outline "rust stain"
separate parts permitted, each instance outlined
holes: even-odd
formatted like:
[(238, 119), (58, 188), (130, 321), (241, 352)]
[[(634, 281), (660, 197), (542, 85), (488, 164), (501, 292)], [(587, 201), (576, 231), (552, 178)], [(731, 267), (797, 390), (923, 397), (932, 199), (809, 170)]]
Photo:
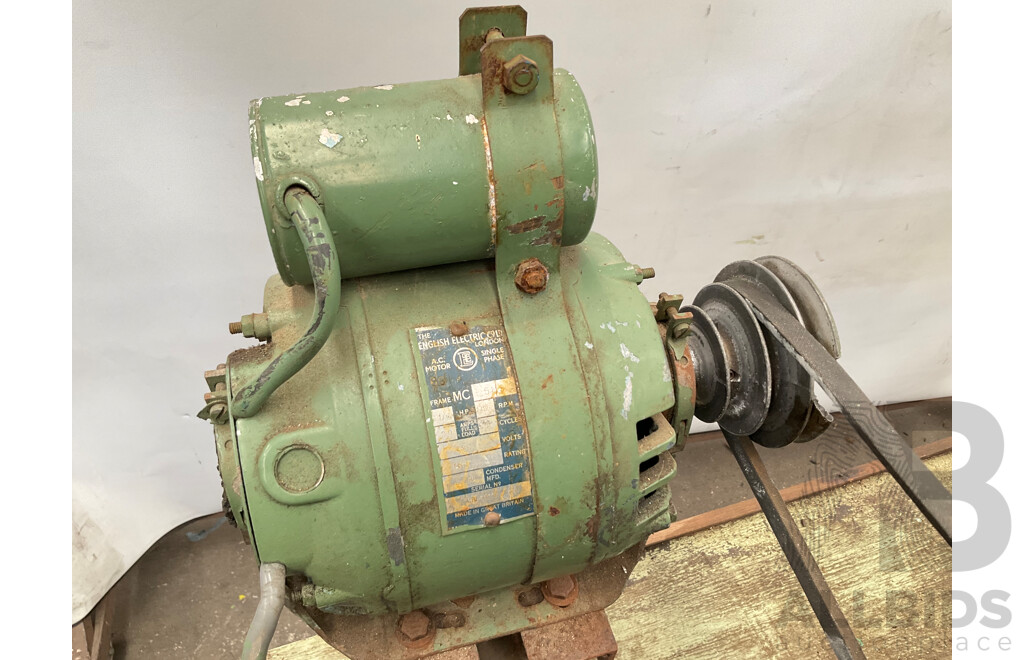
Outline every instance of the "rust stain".
[(553, 383), (553, 374), (549, 374), (542, 382), (541, 387), (542, 390), (548, 388), (546, 387), (552, 383)]
[(516, 223), (512, 224), (507, 227), (507, 231), (512, 234), (518, 234), (538, 229), (538, 228), (542, 227), (547, 216), (541, 215)]
[(523, 261), (517, 267), (515, 277), (515, 284), (522, 291), (528, 294), (535, 294), (544, 289), (546, 286), (549, 274), (546, 267), (536, 258), (532, 257)]
[(545, 245), (560, 246), (563, 226), (563, 212), (560, 207), (556, 218), (545, 223), (544, 226), (545, 233), (539, 237), (531, 241), (531, 246), (541, 246)]
[(554, 516), (555, 516), (559, 515), (560, 511), (557, 507), (551, 506), (548, 511), (549, 515)]
[(556, 190), (562, 190), (564, 187), (564, 176), (558, 176), (551, 179), (554, 186)]
[(587, 530), (587, 534), (593, 541), (596, 545), (597, 539), (597, 535), (600, 522), (600, 513), (595, 511), (595, 514), (587, 520), (586, 526)]

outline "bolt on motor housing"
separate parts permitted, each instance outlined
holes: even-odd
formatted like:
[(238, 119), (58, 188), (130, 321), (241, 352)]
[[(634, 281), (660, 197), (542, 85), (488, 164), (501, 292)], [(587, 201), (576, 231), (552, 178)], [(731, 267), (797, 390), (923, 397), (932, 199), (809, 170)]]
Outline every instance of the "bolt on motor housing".
[[(259, 99), (250, 106), (250, 126), (257, 187), (278, 271), (265, 285), (263, 311), (232, 328), (267, 341), (232, 353), (223, 368), (206, 374), (211, 390), (203, 413), (213, 420), (227, 508), (262, 562), (286, 565), (294, 606), (308, 612), (355, 616), (407, 612), (439, 602), (579, 573), (633, 549), (672, 520), (668, 483), (677, 468), (669, 452), (692, 414), (692, 390), (680, 390), (666, 355), (664, 334), (637, 285), (648, 272), (626, 261), (610, 241), (590, 232), (596, 206), (597, 168), (592, 123), (584, 95), (572, 75), (551, 65), (551, 41), (529, 36), (503, 13), (519, 8), (496, 8), (463, 14), (460, 78)], [(512, 614), (494, 623), (490, 636), (526, 623)], [(259, 386), (271, 394), (256, 405), (248, 397)], [(533, 65), (534, 81), (524, 79), (524, 61)], [(661, 414), (676, 405), (674, 426)], [(501, 24), (505, 37), (483, 39)], [(591, 610), (610, 604), (581, 598)]]

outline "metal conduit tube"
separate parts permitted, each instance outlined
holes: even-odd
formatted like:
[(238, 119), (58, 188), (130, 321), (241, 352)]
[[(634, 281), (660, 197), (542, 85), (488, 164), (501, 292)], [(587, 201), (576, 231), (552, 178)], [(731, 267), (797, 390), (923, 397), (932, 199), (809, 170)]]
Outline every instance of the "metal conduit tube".
[(296, 185), (285, 192), (285, 206), (305, 249), (312, 277), (315, 297), (313, 313), (307, 329), (299, 340), (271, 362), (256, 379), (249, 383), (233, 398), (231, 413), (237, 418), (246, 418), (255, 415), (274, 391), (306, 365), (321, 349), (330, 335), (340, 303), (340, 266), (336, 248), (322, 209), (309, 191)]
[(260, 565), (260, 601), (245, 639), (241, 656), (242, 660), (265, 660), (271, 640), (275, 632), (278, 621), (285, 602), (285, 581), (286, 567), (278, 562)]

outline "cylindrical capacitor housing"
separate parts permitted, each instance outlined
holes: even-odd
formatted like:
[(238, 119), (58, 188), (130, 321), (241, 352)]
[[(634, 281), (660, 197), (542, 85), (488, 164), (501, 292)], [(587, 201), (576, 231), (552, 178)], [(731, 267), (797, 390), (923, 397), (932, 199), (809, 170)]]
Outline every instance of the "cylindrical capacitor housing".
[[(309, 284), (311, 280), (305, 252), (282, 207), (284, 190), (295, 184), (308, 188), (323, 207), (340, 256), (342, 277), (348, 278), (485, 258), (494, 254), (495, 210), (480, 74), (445, 80), (390, 85), (258, 99), (250, 105), (250, 131), (255, 173), (266, 227), (279, 272), (285, 284)], [(592, 122), (585, 98), (574, 77), (564, 70), (554, 70), (555, 113), (566, 184), (562, 245), (579, 244), (590, 231), (596, 209), (597, 163)], [(532, 127), (525, 121), (521, 131), (527, 140)], [(501, 121), (520, 121), (510, 115)]]

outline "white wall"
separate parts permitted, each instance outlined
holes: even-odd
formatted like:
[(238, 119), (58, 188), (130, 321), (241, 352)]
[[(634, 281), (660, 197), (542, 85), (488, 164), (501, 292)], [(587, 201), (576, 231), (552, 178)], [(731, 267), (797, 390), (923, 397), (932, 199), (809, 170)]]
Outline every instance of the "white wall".
[[(574, 72), (587, 94), (596, 126), (601, 172), (597, 231), (609, 237), (632, 260), (657, 267), (658, 278), (642, 288), (652, 298), (662, 289), (692, 295), (729, 261), (779, 253), (808, 269), (833, 305), (844, 347), (844, 367), (880, 402), (950, 395), (951, 273), (951, 15), (948, 1), (732, 2), (533, 3), (529, 32), (548, 34), (555, 43), (556, 64)], [(263, 229), (248, 150), (247, 101), (258, 96), (447, 77), (457, 73), (457, 19), (467, 2), (350, 3), (318, 1), (264, 2), (181, 0), (170, 4), (96, 0), (74, 3), (74, 208), (73, 621), (81, 618), (109, 586), (161, 535), (184, 520), (220, 509), (220, 490), (210, 427), (193, 416), (202, 404), (203, 373), (242, 342), (227, 335), (226, 322), (260, 308), (263, 283), (274, 267)]]

